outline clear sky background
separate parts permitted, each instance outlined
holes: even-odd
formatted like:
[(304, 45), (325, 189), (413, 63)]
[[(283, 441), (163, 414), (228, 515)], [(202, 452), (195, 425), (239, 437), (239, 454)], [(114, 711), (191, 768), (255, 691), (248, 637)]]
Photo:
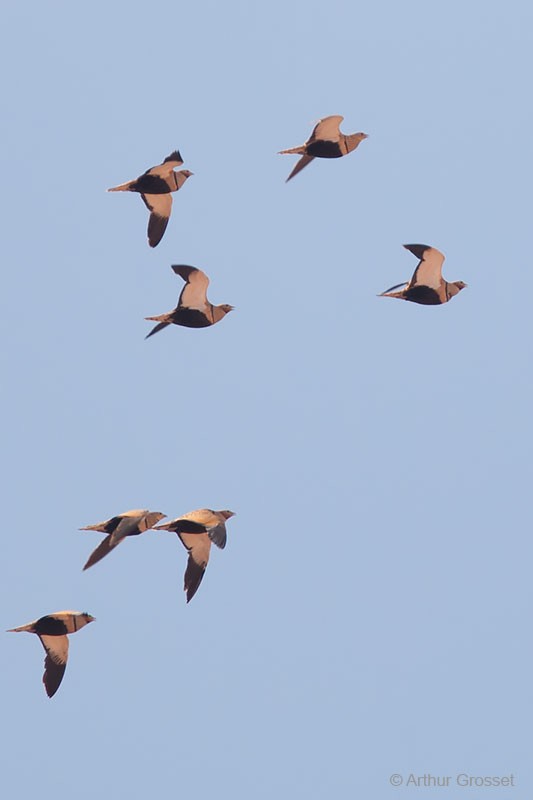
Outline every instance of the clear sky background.
[[(389, 775), (516, 775), (517, 789), (463, 790), (466, 797), (532, 796), (531, 755), (531, 320), (532, 8), (528, 2), (213, 2), (155, 2), (3, 3), (2, 302), (3, 529), (2, 624), (5, 629), (67, 607), (91, 612), (98, 621), (71, 638), (70, 659), (60, 692), (49, 701), (41, 683), (44, 653), (36, 637), (2, 634), (3, 796), (11, 798), (220, 798), (270, 800), (409, 796), (415, 789), (391, 787)], [(232, 508), (226, 551), (215, 550), (199, 592), (187, 607), (182, 589), (186, 553), (175, 534), (150, 532), (131, 540), (85, 574), (80, 569), (101, 535), (77, 529), (137, 506), (163, 511), (171, 518), (198, 507)], [(176, 147), (194, 175), (176, 196), (166, 236), (154, 251), (146, 243), (147, 212), (139, 196), (104, 192), (159, 163)], [(170, 264), (193, 264), (208, 272), (212, 303), (232, 303), (237, 309), (211, 330), (168, 329), (147, 341), (144, 317), (173, 309), (182, 286)], [(375, 297), (412, 274), (417, 260), (400, 246), (407, 241), (431, 244), (445, 252), (444, 276), (469, 285), (445, 307), (425, 307)], [(306, 141), (317, 118), (344, 114), (343, 131), (369, 133), (356, 152), (336, 161), (317, 161), (285, 185), (296, 158), (276, 153)], [(419, 789), (428, 798), (447, 790)]]

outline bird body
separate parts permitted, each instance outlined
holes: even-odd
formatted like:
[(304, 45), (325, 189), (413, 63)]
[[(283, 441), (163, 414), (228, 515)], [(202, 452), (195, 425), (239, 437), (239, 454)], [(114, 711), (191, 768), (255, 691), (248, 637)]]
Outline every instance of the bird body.
[(447, 302), (467, 285), (462, 281), (448, 282), (442, 278), (442, 267), (445, 257), (442, 253), (435, 248), (421, 244), (407, 244), (403, 246), (420, 259), (419, 263), (410, 281), (395, 285), (380, 295), (409, 301), (425, 305), (439, 305)]
[(162, 239), (170, 217), (172, 205), (171, 193), (179, 190), (185, 182), (193, 173), (187, 170), (176, 172), (175, 168), (183, 164), (179, 151), (174, 151), (165, 159), (163, 163), (149, 169), (142, 175), (137, 178), (107, 190), (111, 192), (124, 191), (140, 192), (143, 201), (151, 213), (148, 228), (148, 239), (151, 247), (155, 247)]
[(189, 554), (184, 580), (184, 589), (187, 594), (187, 604), (196, 593), (204, 575), (209, 559), (211, 543), (223, 550), (226, 544), (226, 520), (234, 516), (234, 512), (228, 510), (216, 511), (209, 509), (197, 509), (162, 525), (156, 526), (155, 530), (167, 530), (176, 532)]
[(339, 158), (354, 150), (368, 135), (361, 132), (348, 135), (340, 133), (340, 125), (344, 118), (339, 115), (332, 115), (319, 121), (315, 127), (309, 139), (303, 145), (280, 151), (280, 154), (298, 154), (303, 155), (285, 181), (288, 182), (315, 158)]
[(179, 297), (178, 304), (174, 310), (160, 315), (145, 318), (151, 321), (156, 321), (160, 324), (155, 326), (145, 338), (149, 337), (171, 324), (192, 328), (199, 328), (208, 327), (220, 321), (233, 307), (227, 304), (215, 306), (207, 300), (207, 288), (210, 280), (204, 272), (194, 267), (183, 265), (173, 265), (172, 270), (186, 281), (185, 285)]
[(135, 509), (115, 516), (102, 522), (80, 528), (80, 530), (94, 530), (108, 534), (92, 553), (83, 568), (84, 571), (99, 561), (128, 536), (138, 535), (153, 527), (158, 522), (167, 515), (160, 512), (151, 512), (146, 509)]
[(9, 632), (27, 632), (37, 634), (46, 652), (43, 681), (47, 694), (50, 698), (55, 694), (61, 683), (65, 671), (68, 658), (69, 641), (67, 634), (72, 634), (95, 619), (89, 614), (85, 612), (66, 610), (44, 616), (27, 624), (9, 630)]

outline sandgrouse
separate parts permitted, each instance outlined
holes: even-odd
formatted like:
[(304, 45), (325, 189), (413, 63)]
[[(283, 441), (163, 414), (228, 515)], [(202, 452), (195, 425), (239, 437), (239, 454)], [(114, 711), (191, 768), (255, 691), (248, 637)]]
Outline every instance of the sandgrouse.
[(141, 197), (151, 213), (148, 226), (148, 242), (151, 247), (156, 247), (163, 237), (171, 214), (172, 202), (171, 193), (179, 190), (185, 182), (193, 173), (187, 170), (176, 172), (175, 169), (183, 164), (179, 151), (174, 151), (159, 165), (151, 168), (138, 178), (107, 190), (111, 192), (120, 191), (129, 191), (141, 193)]

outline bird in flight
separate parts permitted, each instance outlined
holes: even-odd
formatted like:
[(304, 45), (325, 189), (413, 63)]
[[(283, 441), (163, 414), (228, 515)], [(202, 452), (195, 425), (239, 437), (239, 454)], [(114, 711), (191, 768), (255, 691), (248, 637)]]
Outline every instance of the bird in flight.
[(209, 559), (211, 543), (223, 550), (226, 544), (226, 520), (234, 516), (234, 512), (228, 510), (216, 511), (208, 509), (199, 509), (186, 514), (162, 525), (156, 526), (156, 530), (167, 530), (176, 532), (189, 554), (187, 566), (184, 578), (184, 588), (188, 603), (196, 593), (204, 575)]
[(179, 151), (173, 151), (160, 165), (152, 167), (139, 177), (118, 186), (108, 189), (109, 192), (122, 191), (129, 191), (141, 193), (142, 198), (150, 213), (148, 228), (148, 240), (150, 247), (156, 247), (163, 237), (171, 214), (172, 202), (171, 193), (179, 190), (185, 182), (193, 173), (187, 170), (177, 171), (174, 170), (183, 164)]
[(128, 536), (138, 535), (150, 529), (167, 515), (160, 512), (151, 512), (145, 509), (136, 509), (122, 513), (102, 522), (80, 528), (80, 530), (93, 530), (108, 534), (90, 555), (83, 569), (84, 571), (102, 559), (124, 539)]
[(332, 115), (319, 120), (310, 137), (303, 145), (289, 149), (280, 151), (280, 154), (298, 154), (302, 156), (286, 180), (288, 182), (315, 158), (339, 158), (356, 149), (360, 142), (369, 137), (367, 134), (361, 132), (348, 135), (342, 134), (339, 127), (344, 118), (339, 115)]
[[(416, 256), (420, 260), (410, 281), (401, 283), (392, 287), (379, 295), (381, 296), (397, 298), (425, 305), (439, 305), (447, 302), (467, 285), (462, 281), (448, 282), (442, 278), (442, 267), (445, 257), (440, 251), (435, 248), (421, 244), (405, 244), (404, 247)], [(400, 291), (394, 291), (403, 287)]]
[(46, 652), (43, 682), (47, 695), (51, 698), (57, 691), (63, 678), (68, 658), (69, 642), (67, 634), (71, 634), (93, 621), (94, 617), (84, 612), (67, 610), (53, 613), (42, 617), (25, 625), (12, 629), (8, 632), (28, 632), (37, 634)]
[(209, 284), (209, 279), (203, 271), (192, 266), (180, 265), (173, 265), (172, 270), (186, 281), (179, 298), (178, 304), (174, 310), (157, 316), (146, 317), (147, 320), (159, 322), (145, 338), (149, 337), (171, 324), (194, 328), (201, 328), (210, 326), (220, 321), (228, 313), (233, 310), (233, 306), (226, 304), (215, 306), (210, 303), (207, 298), (207, 288)]

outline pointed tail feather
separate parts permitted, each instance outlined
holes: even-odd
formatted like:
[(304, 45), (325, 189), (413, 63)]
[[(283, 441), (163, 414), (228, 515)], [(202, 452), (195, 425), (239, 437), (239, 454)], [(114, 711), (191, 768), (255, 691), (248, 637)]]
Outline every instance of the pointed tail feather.
[(107, 191), (109, 192), (124, 191), (128, 191), (132, 185), (135, 181), (129, 181), (125, 183), (108, 189)]
[(377, 296), (405, 299), (405, 290), (399, 291), (400, 292), (390, 291), (389, 289), (389, 291), (381, 293)]
[(304, 154), (305, 152), (305, 146), (303, 145), (301, 146), (300, 146), (280, 151), (278, 151), (278, 154)]
[(12, 629), (8, 629), (7, 632), (22, 632), (27, 631), (31, 632), (32, 628), (32, 624), (25, 624), (27, 625), (20, 626)]

